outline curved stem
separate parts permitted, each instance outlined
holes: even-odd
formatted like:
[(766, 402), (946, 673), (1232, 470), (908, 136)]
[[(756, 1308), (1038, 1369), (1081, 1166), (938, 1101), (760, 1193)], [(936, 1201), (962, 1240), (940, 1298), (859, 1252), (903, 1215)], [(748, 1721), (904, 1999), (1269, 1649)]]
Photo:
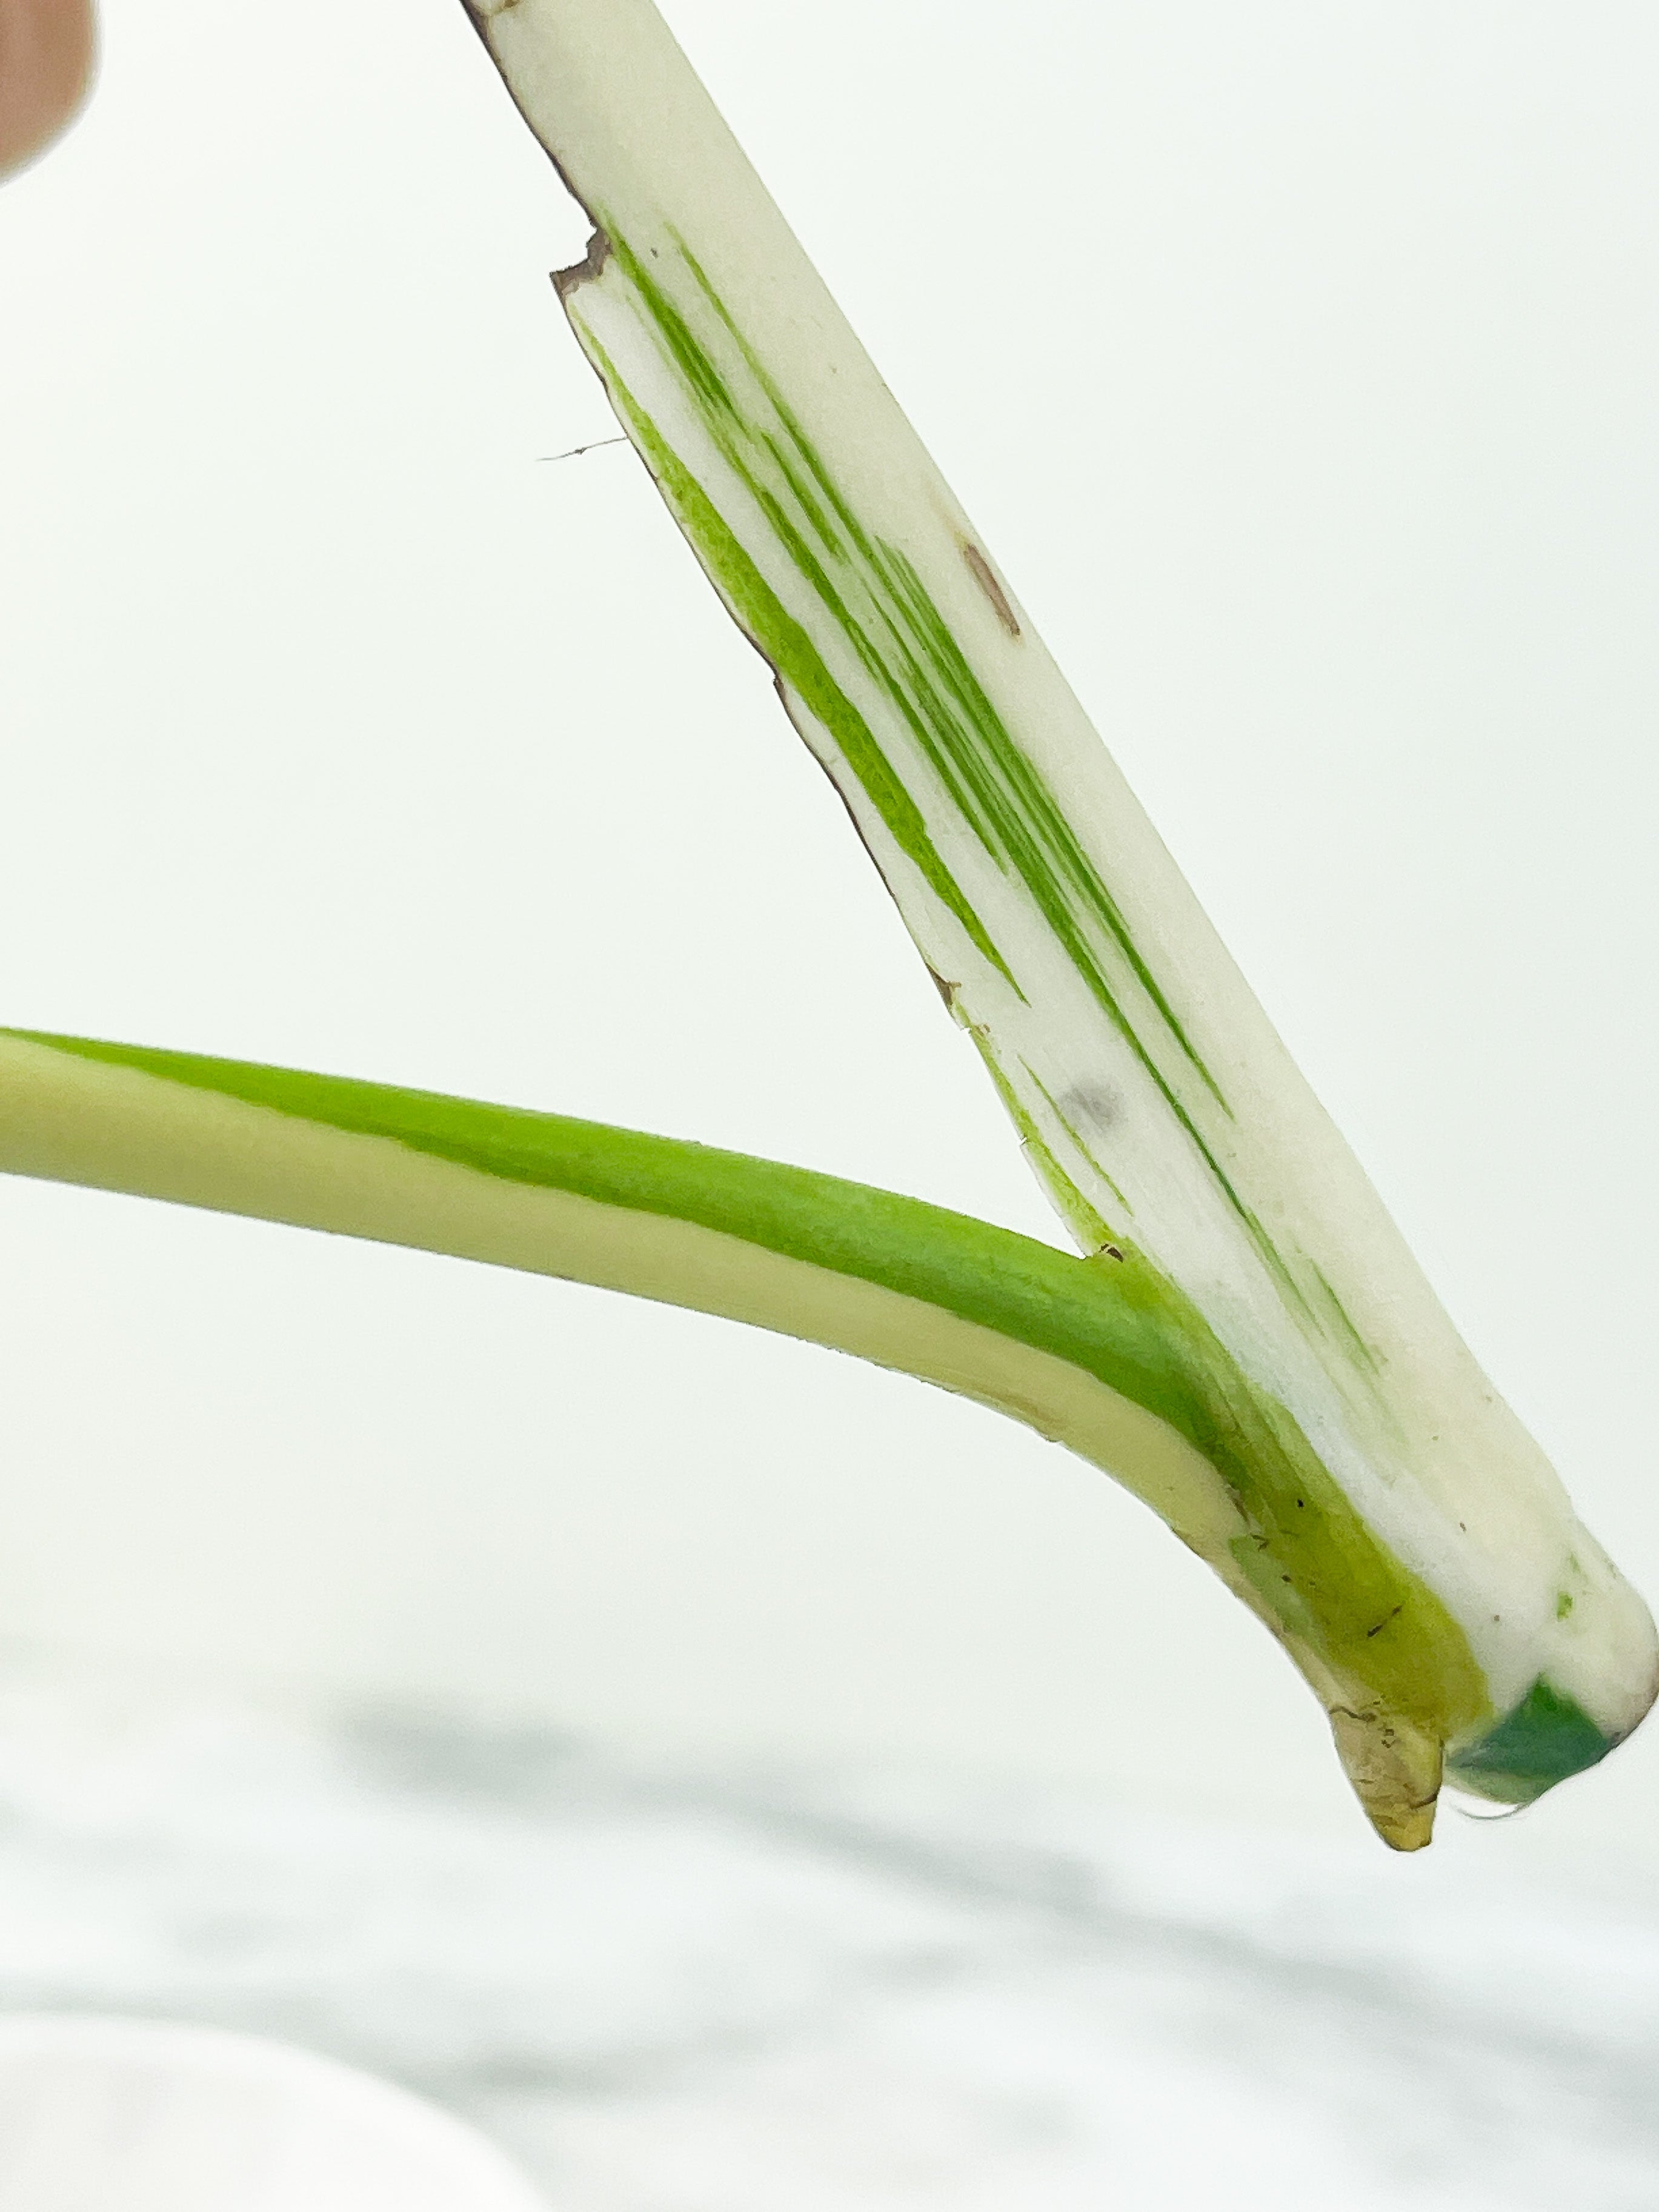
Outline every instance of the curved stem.
[(1380, 1833), (1403, 1849), (1426, 1842), (1445, 1748), (1492, 1794), (1534, 1794), (1550, 1781), (1608, 1748), (1609, 1737), (1556, 1696), (1546, 1774), (1529, 1720), (1498, 1712), (1467, 1639), (1443, 1602), (1358, 1516), (1285, 1408), (1252, 1384), (1188, 1299), (1133, 1246), (1087, 1260), (919, 1200), (802, 1169), (601, 1124), (337, 1078), (88, 1040), (0, 1031), (0, 1170), (388, 1242), (576, 1280), (743, 1321), (854, 1354), (993, 1406), (1092, 1462), (1148, 1503), (1272, 1629), (1327, 1705), (1349, 1775)]

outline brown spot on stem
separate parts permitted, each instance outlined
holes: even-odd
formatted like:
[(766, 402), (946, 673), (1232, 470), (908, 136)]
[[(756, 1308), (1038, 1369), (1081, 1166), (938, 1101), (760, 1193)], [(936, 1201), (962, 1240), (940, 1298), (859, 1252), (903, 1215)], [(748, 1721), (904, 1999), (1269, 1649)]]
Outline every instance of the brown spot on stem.
[(991, 604), (1000, 622), (1012, 637), (1018, 639), (1022, 635), (1021, 628), (1006, 593), (981, 550), (970, 541), (963, 546), (963, 557), (971, 574)]

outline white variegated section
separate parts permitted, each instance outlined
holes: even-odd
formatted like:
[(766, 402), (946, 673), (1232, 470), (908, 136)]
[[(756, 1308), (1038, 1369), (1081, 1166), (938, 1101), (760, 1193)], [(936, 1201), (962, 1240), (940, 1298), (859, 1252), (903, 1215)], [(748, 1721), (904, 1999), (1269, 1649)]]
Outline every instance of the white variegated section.
[[(796, 702), (791, 712), (845, 793), (916, 939), (939, 973), (959, 986), (958, 1015), (981, 1032), (1068, 1176), (1108, 1222), (1130, 1216), (1136, 1241), (1193, 1297), (1249, 1376), (1289, 1406), (1356, 1506), (1395, 1553), (1438, 1592), (1464, 1626), (1499, 1704), (1522, 1694), (1541, 1666), (1606, 1728), (1627, 1729), (1652, 1695), (1655, 1642), (1646, 1612), (1577, 1524), (1559, 1480), (1464, 1346), (1363, 1172), (1300, 1075), (1012, 593), (1016, 636), (963, 552), (981, 542), (648, 0), (510, 0), (475, 9), (486, 43), (525, 117), (586, 208), (646, 262), (713, 349), (724, 343), (718, 321), (675, 264), (683, 239), (870, 533), (904, 549), (1000, 714), (1064, 809), (1230, 1109), (1206, 1111), (1206, 1139), (1300, 1282), (1321, 1271), (1375, 1358), (1375, 1375), (1286, 1301), (1167, 1106), (1025, 901), (961, 827), (843, 644), (796, 579), (753, 502), (717, 456), (615, 263), (568, 291), (578, 333), (599, 340), (869, 716), (913, 789), (943, 854), (1024, 989), (1022, 1005), (905, 860), (848, 777), (834, 744)], [(1098, 1161), (1059, 1127), (1028, 1066), (1054, 1097), (1080, 1103), (1078, 1133)], [(1575, 1560), (1586, 1589), (1565, 1625), (1555, 1614)], [(1110, 1104), (1090, 1128), (1089, 1101)]]

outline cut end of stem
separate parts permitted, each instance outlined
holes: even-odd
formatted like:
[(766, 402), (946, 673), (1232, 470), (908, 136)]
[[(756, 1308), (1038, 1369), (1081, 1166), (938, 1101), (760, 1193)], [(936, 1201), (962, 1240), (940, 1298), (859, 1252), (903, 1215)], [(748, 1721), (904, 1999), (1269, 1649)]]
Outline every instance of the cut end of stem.
[(1443, 1748), (1439, 1741), (1403, 1718), (1377, 1711), (1358, 1711), (1338, 1707), (1330, 1713), (1333, 1734), (1342, 1765), (1376, 1832), (1391, 1849), (1406, 1853), (1423, 1849), (1431, 1842), (1443, 1769)]

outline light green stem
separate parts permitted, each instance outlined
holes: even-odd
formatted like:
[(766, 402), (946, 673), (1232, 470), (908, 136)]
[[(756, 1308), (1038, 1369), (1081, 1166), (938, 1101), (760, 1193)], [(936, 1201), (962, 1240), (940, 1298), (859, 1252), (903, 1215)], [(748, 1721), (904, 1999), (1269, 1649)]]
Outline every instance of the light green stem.
[(1443, 1745), (1495, 1794), (1531, 1795), (1611, 1747), (1577, 1707), (1522, 1731), (1505, 1761), (1492, 1755), (1496, 1709), (1465, 1638), (1438, 1599), (1357, 1516), (1285, 1409), (1256, 1392), (1190, 1304), (1136, 1250), (1087, 1260), (925, 1203), (799, 1169), (575, 1120), (280, 1069), (32, 1033), (0, 1032), (0, 1169), (395, 1243), (582, 1281), (734, 1318), (848, 1352), (995, 1407), (1100, 1466), (1150, 1504), (1279, 1636), (1328, 1706), (1342, 1751), (1388, 1840), (1406, 1848), (1426, 1840)]

